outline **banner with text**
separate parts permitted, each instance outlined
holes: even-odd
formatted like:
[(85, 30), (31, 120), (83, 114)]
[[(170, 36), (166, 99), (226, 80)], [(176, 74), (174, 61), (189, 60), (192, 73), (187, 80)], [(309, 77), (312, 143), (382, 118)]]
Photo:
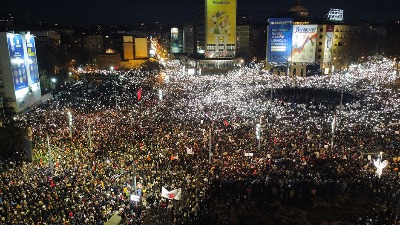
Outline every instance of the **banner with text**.
[(293, 25), (292, 47), (291, 62), (314, 62), (315, 60), (316, 45), (317, 33), (317, 25)]
[(291, 18), (271, 18), (267, 21), (269, 22), (268, 29), (268, 37), (267, 58), (268, 62), (287, 62), (290, 56), (291, 52), (292, 41), (292, 37), (293, 19)]

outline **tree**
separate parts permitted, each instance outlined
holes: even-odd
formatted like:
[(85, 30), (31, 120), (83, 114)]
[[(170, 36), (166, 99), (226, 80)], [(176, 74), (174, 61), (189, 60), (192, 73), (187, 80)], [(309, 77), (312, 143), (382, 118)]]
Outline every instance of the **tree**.
[(14, 109), (10, 104), (13, 100), (10, 98), (3, 98), (3, 104), (0, 109), (0, 119), (1, 123), (0, 130), (0, 160), (5, 161), (10, 161), (19, 162), (23, 160), (26, 156), (24, 149), (24, 145), (23, 136), (27, 134), (26, 124), (22, 121), (16, 119), (16, 113)]

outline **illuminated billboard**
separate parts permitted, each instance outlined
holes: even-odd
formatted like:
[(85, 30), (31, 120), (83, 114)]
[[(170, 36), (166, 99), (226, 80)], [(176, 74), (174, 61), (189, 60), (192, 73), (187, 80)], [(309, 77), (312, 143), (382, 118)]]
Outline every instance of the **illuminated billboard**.
[(290, 18), (271, 18), (267, 21), (269, 22), (268, 31), (268, 43), (267, 58), (268, 62), (287, 62), (289, 58), (291, 53), (293, 20)]
[(38, 83), (40, 81), (39, 79), (39, 75), (37, 59), (36, 52), (34, 36), (32, 35), (26, 34), (28, 35), (25, 35), (27, 51), (27, 60), (28, 58), (27, 66), (29, 70), (31, 81), (32, 84)]
[(210, 58), (217, 57), (234, 57), (236, 49), (236, 20), (237, 0), (206, 0), (206, 30), (205, 28), (206, 36), (206, 56)]
[(292, 45), (292, 49), (291, 60), (293, 62), (314, 62), (315, 60), (316, 45), (317, 33), (317, 25), (293, 25)]
[(171, 49), (171, 53), (179, 53), (179, 32), (178, 28), (171, 28), (171, 40), (170, 45)]
[(10, 56), (11, 68), (12, 77), (13, 77), (14, 90), (17, 91), (22, 89), (28, 87), (28, 80), (26, 68), (25, 63), (25, 58), (23, 44), (23, 39), (22, 35), (18, 34), (7, 33), (7, 37), (9, 56)]
[(326, 37), (325, 41), (324, 56), (323, 61), (324, 63), (331, 62), (332, 60), (332, 49), (333, 41), (334, 25), (327, 25), (326, 28)]

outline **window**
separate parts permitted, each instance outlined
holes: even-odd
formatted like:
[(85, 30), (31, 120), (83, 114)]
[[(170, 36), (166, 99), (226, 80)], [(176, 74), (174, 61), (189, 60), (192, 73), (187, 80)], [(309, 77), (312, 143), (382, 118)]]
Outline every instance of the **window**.
[(323, 28), (320, 28), (320, 32), (323, 32)]
[(323, 38), (323, 35), (320, 35), (319, 38)]
[(321, 59), (321, 55), (318, 55), (318, 59)]
[(320, 47), (322, 44), (322, 42), (319, 42)]
[(323, 49), (318, 49), (318, 52), (321, 52), (322, 50)]

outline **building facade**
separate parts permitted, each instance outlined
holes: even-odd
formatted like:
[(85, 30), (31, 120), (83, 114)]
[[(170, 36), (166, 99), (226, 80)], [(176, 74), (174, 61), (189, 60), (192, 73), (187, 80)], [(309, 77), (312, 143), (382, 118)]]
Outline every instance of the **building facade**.
[(36, 54), (35, 37), (29, 33), (8, 33), (2, 32), (0, 35), (0, 103), (2, 106), (6, 98), (12, 101), (7, 103), (14, 108), (16, 112), (20, 112), (41, 102), (41, 90), (37, 59)]
[(324, 19), (313, 19), (309, 18), (307, 8), (299, 4), (291, 8), (288, 14), (283, 17), (277, 18), (270, 18), (267, 30), (267, 55), (266, 66), (273, 74), (295, 76), (322, 75), (326, 75), (335, 72), (340, 72), (349, 67), (350, 63), (356, 61), (364, 53), (359, 49), (366, 49), (362, 47), (361, 26), (353, 24), (344, 23), (343, 21)]
[(236, 0), (198, 0), (196, 6), (196, 49), (197, 54), (202, 55), (207, 59), (218, 58), (226, 59), (229, 58), (235, 58), (236, 52), (236, 24), (237, 2)]

